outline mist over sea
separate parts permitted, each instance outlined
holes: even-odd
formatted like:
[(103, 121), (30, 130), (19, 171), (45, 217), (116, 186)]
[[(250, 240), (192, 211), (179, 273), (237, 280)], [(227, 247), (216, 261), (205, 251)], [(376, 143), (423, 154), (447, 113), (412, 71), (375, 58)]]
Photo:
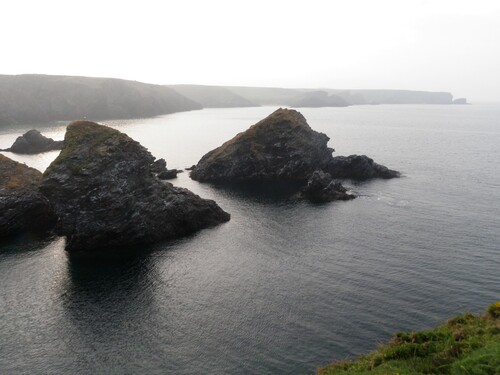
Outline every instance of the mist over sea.
[[(313, 129), (328, 134), (336, 155), (366, 154), (379, 163), (402, 172), (403, 178), (362, 182), (346, 181), (344, 185), (360, 196), (352, 201), (317, 205), (298, 200), (285, 186), (261, 187), (225, 187), (191, 181), (187, 171), (171, 182), (215, 201), (232, 216), (230, 222), (183, 239), (161, 243), (130, 252), (117, 259), (80, 259), (64, 252), (64, 238), (39, 239), (27, 236), (0, 245), (0, 373), (159, 373), (306, 374), (334, 360), (365, 353), (397, 331), (429, 328), (464, 310), (479, 313), (500, 296), (500, 104), (467, 105), (386, 105), (339, 108), (299, 109)], [(181, 169), (195, 164), (206, 153), (274, 111), (274, 107), (193, 110), (154, 118), (102, 122), (128, 134), (149, 149), (157, 158), (166, 158), (168, 167)], [(0, 129), (0, 148), (8, 148), (17, 136), (34, 127), (55, 139), (63, 139), (66, 122)], [(43, 171), (57, 155), (57, 151), (31, 156), (6, 155)]]

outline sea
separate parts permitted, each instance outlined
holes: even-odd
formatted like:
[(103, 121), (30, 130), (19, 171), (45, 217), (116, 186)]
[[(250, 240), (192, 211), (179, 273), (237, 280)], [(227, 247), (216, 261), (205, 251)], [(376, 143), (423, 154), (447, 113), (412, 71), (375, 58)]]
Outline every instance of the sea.
[[(396, 332), (429, 329), (463, 312), (482, 313), (490, 303), (500, 300), (500, 104), (475, 104), (471, 105), (380, 105), (339, 108), (299, 109), (313, 129), (327, 134), (336, 155), (366, 154), (379, 163), (402, 172), (401, 179), (343, 182), (346, 187), (360, 197), (352, 201), (315, 204), (300, 200), (288, 187), (221, 186), (192, 181), (186, 171), (171, 182), (215, 201), (232, 216), (229, 222), (181, 239), (138, 248), (113, 257), (81, 258), (65, 252), (65, 238), (25, 235), (0, 243), (0, 374), (310, 374), (333, 361), (354, 357), (374, 349)], [(149, 149), (154, 156), (167, 159), (168, 168), (182, 169), (197, 163), (203, 155), (274, 111), (277, 107), (206, 109), (151, 118), (101, 122), (126, 133)], [(66, 122), (0, 128), (0, 148), (9, 147), (17, 136), (34, 127), (56, 140), (63, 139)], [(59, 153), (51, 152), (32, 156), (6, 155), (43, 171)]]

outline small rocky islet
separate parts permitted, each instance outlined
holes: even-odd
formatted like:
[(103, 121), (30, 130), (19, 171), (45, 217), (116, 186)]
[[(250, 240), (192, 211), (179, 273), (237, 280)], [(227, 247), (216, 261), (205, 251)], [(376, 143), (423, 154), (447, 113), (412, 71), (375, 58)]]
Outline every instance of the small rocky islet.
[(61, 150), (63, 147), (63, 141), (55, 141), (51, 138), (46, 137), (41, 134), (38, 130), (32, 129), (17, 138), (11, 147), (0, 151), (6, 151), (18, 154), (34, 154), (46, 152), (56, 150)]
[(366, 155), (332, 156), (334, 150), (326, 145), (330, 138), (325, 134), (313, 131), (302, 114), (294, 110), (281, 108), (217, 148), (204, 155), (190, 173), (192, 179), (202, 182), (216, 182), (220, 183), (266, 181), (286, 181), (303, 183), (302, 196), (314, 202), (324, 202), (354, 198), (336, 179), (368, 180), (374, 178), (390, 178), (399, 177), (401, 173), (376, 163)]

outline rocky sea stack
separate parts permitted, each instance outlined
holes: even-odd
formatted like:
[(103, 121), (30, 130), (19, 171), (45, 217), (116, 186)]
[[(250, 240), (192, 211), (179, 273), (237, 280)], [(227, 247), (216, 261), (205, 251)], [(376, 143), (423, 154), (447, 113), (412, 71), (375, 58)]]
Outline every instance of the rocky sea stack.
[(54, 150), (58, 150), (62, 149), (63, 145), (63, 141), (55, 141), (51, 138), (46, 137), (41, 134), (38, 130), (32, 129), (27, 132), (21, 136), (17, 138), (13, 145), (9, 149), (3, 150), (19, 154), (35, 154)]
[(203, 199), (186, 189), (175, 187), (168, 183), (160, 181), (153, 172), (155, 159), (148, 150), (126, 135), (108, 127), (85, 121), (78, 121), (70, 124), (65, 135), (64, 146), (59, 156), (49, 167), (44, 174), (40, 189), (53, 205), (59, 220), (56, 230), (59, 234), (67, 237), (67, 250), (102, 250), (126, 247), (187, 235), (203, 228), (215, 225), (229, 220), (230, 216), (213, 201)]
[(50, 229), (55, 223), (56, 218), (47, 199), (37, 190), (42, 179), (42, 173), (35, 169), (19, 163), (8, 158), (0, 154), (0, 238), (12, 235), (22, 231)]
[(331, 160), (333, 150), (327, 146), (329, 139), (325, 134), (314, 131), (307, 123), (305, 118), (297, 111), (280, 108), (272, 114), (204, 156), (202, 158), (191, 173), (192, 179), (200, 181), (219, 181), (224, 182), (247, 181), (274, 181), (279, 180), (306, 181), (316, 169), (324, 169)]
[(276, 111), (247, 130), (239, 134), (216, 149), (203, 156), (191, 173), (192, 179), (204, 182), (269, 181), (294, 181), (307, 182), (315, 170), (321, 170), (330, 174), (332, 178), (363, 180), (374, 178), (388, 178), (399, 177), (399, 173), (376, 163), (365, 155), (340, 156), (336, 157), (332, 156), (333, 149), (327, 146), (329, 139), (327, 135), (312, 130), (303, 115), (294, 110), (280, 108)]

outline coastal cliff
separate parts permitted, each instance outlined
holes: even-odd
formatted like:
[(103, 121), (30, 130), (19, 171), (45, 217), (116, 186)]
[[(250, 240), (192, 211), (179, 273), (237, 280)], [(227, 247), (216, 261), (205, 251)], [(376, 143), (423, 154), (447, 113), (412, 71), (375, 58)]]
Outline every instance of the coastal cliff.
[(119, 79), (44, 75), (0, 75), (0, 125), (37, 123), (88, 118), (94, 120), (140, 118), (190, 110), (201, 109), (201, 105), (183, 96), (169, 87)]

